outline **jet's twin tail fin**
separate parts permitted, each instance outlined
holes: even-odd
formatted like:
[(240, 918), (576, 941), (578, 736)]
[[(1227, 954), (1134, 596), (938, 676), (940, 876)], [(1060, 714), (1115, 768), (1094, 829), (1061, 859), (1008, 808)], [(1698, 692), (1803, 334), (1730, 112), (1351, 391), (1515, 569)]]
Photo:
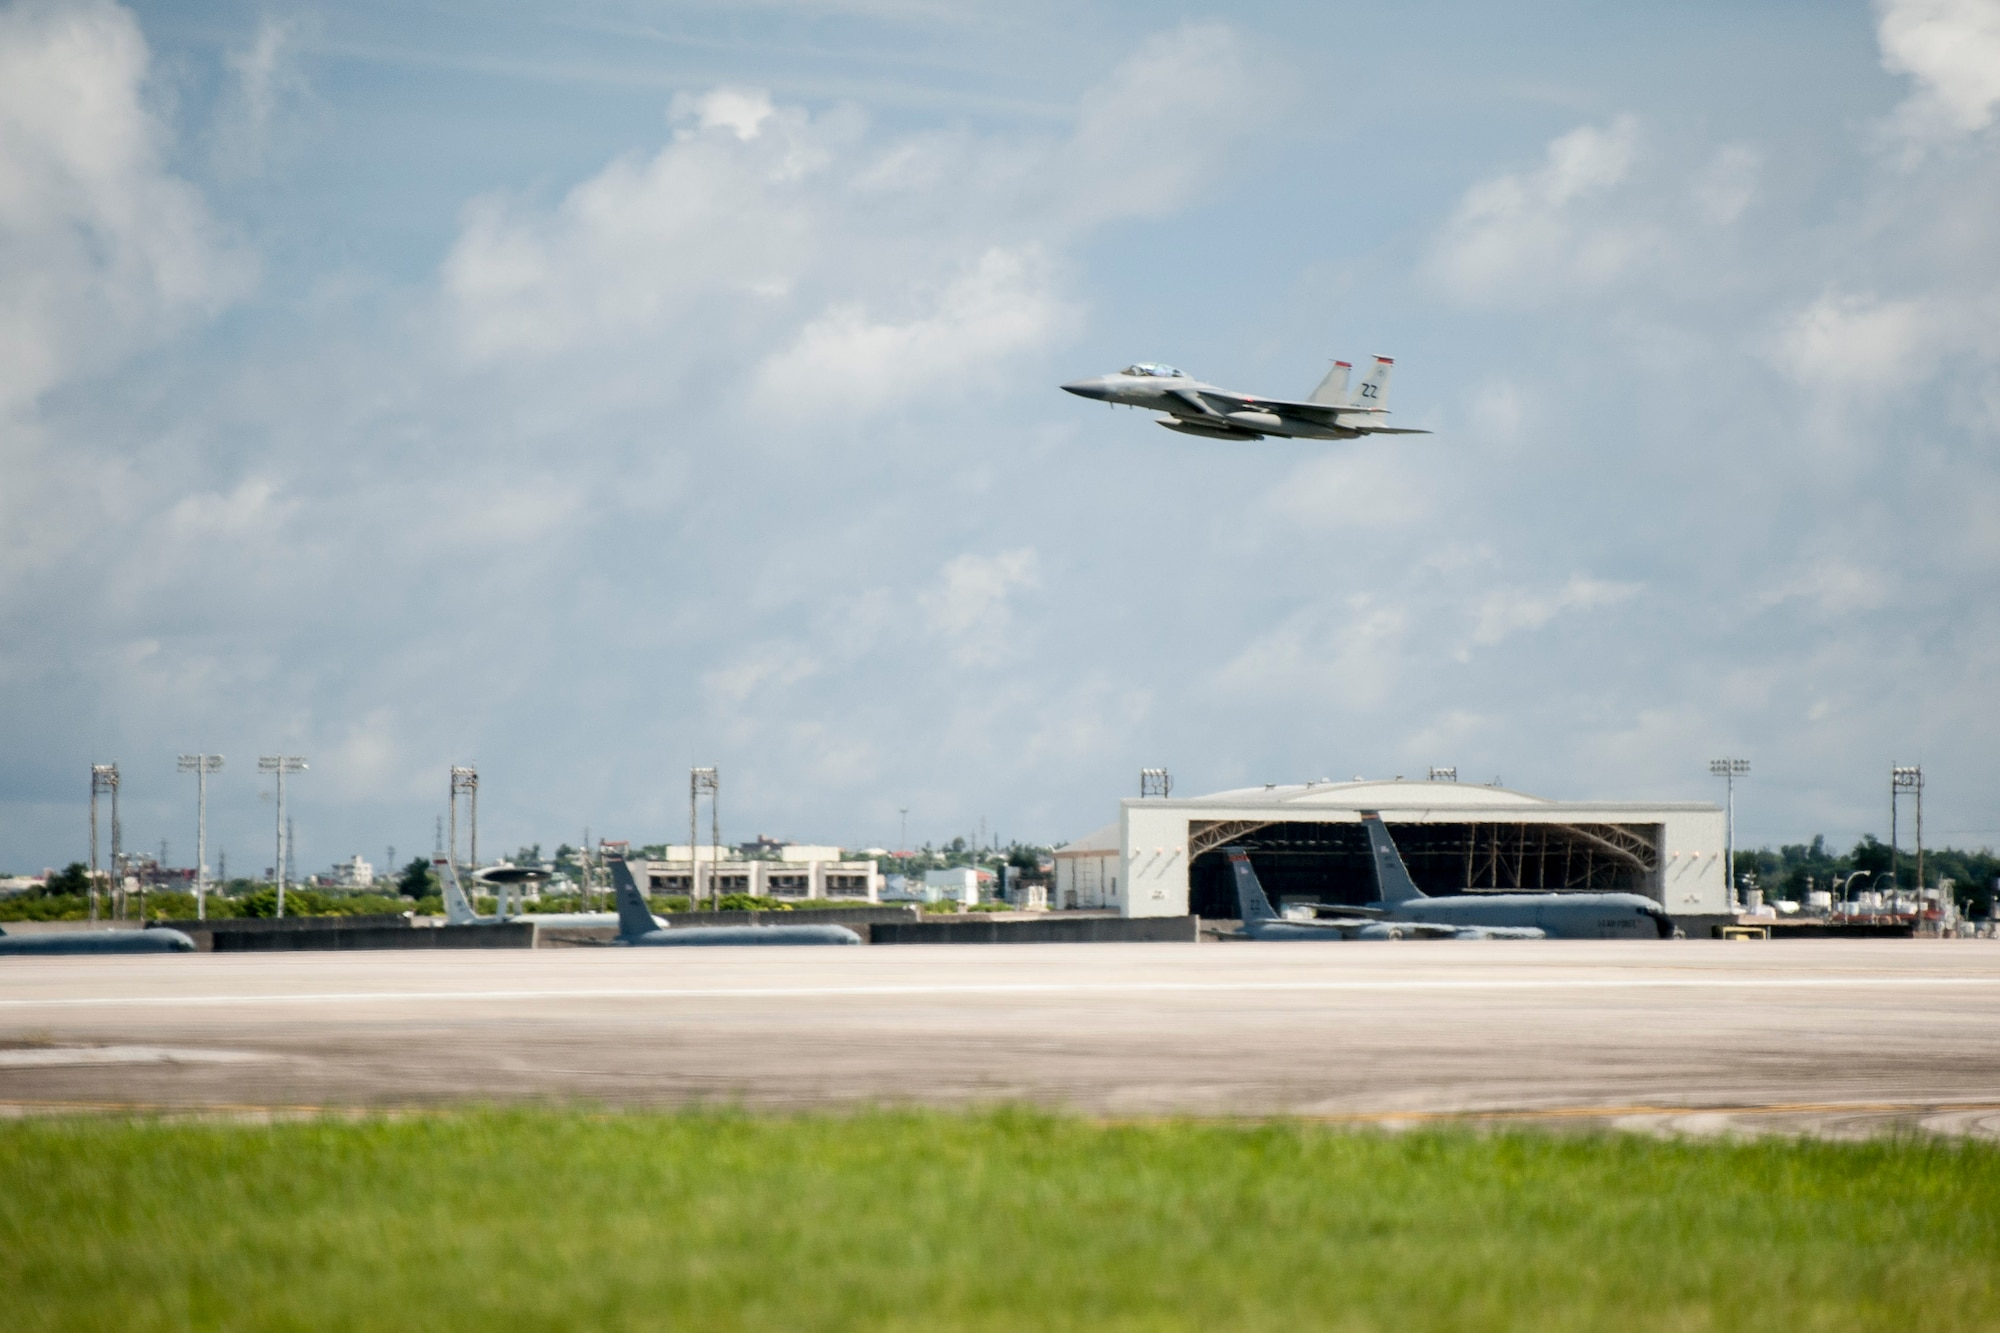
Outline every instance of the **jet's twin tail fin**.
[(1383, 904), (1392, 906), (1427, 897), (1413, 882), (1395, 844), (1378, 811), (1362, 811), (1362, 820), (1369, 839), (1374, 866), (1378, 899)]
[(1352, 367), (1350, 363), (1337, 360), (1318, 386), (1307, 399), (1309, 403), (1326, 406), (1346, 406), (1349, 382)]
[(1377, 356), (1372, 367), (1359, 386), (1350, 405), (1358, 410), (1377, 411), (1387, 411), (1390, 380), (1393, 364), (1390, 358)]
[(630, 938), (649, 933), (659, 928), (651, 913), (649, 906), (625, 860), (621, 858), (607, 858), (614, 884), (620, 938)]
[(449, 857), (443, 854), (435, 854), (432, 859), (433, 869), (439, 880), (448, 925), (475, 925), (479, 918), (464, 891)]
[(1237, 894), (1241, 919), (1247, 924), (1278, 919), (1243, 848), (1233, 847), (1225, 849), (1229, 860)]

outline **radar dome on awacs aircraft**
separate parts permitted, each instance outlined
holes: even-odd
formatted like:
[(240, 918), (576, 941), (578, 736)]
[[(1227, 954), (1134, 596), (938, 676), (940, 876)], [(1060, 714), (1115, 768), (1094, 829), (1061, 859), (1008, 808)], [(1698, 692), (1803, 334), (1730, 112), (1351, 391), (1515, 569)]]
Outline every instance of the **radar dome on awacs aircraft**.
[(1410, 435), (1432, 433), (1421, 429), (1391, 427), (1386, 424), (1388, 391), (1393, 361), (1379, 355), (1362, 383), (1350, 394), (1351, 363), (1338, 361), (1304, 402), (1245, 395), (1196, 380), (1174, 367), (1157, 363), (1136, 363), (1119, 372), (1060, 385), (1063, 390), (1082, 397), (1165, 413), (1156, 423), (1182, 433), (1227, 440), (1253, 441), (1268, 437), (1345, 440), (1373, 434)]

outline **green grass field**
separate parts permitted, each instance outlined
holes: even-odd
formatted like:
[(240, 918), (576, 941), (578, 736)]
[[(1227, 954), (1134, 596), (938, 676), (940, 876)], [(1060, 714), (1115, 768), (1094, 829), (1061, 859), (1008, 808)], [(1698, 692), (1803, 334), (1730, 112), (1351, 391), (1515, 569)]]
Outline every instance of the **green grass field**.
[(492, 1111), (255, 1125), (77, 1118), (0, 1125), (0, 1308), (7, 1328), (748, 1329), (1329, 1330), (1964, 1330), (2000, 1328), (2000, 1151), (1930, 1142), (1697, 1144), (1636, 1138), (1444, 1131), (1394, 1135), (1332, 1131), (1293, 1123), (1101, 1123), (1022, 1112), (776, 1117)]

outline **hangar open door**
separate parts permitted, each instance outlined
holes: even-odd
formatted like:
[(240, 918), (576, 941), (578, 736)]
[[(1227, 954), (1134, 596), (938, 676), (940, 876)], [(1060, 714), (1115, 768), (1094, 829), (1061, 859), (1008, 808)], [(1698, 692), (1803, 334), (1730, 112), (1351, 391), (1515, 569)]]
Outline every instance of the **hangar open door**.
[[(1630, 892), (1660, 898), (1661, 824), (1567, 824), (1550, 822), (1398, 823), (1388, 824), (1417, 887), (1430, 895), (1518, 891)], [(1313, 902), (1355, 906), (1375, 899), (1372, 863), (1365, 831), (1358, 822), (1194, 821), (1190, 824), (1190, 911), (1205, 918), (1234, 919), (1240, 914), (1223, 846), (1248, 848), (1251, 862), (1274, 905)]]

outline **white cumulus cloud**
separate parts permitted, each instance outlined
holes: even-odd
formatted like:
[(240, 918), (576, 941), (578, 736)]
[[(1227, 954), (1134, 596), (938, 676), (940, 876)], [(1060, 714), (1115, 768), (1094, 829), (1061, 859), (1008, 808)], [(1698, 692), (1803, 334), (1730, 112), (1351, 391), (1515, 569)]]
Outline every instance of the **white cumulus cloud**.
[(1039, 252), (993, 249), (936, 292), (921, 311), (904, 320), (876, 318), (862, 302), (834, 307), (807, 324), (792, 343), (766, 359), (758, 375), (759, 397), (777, 412), (818, 415), (871, 411), (898, 400), (943, 393), (962, 395), (980, 384), (983, 377), (961, 378), (1007, 355), (1041, 345), (1068, 323), (1074, 311), (1055, 294), (1046, 262)]
[(1603, 127), (1581, 126), (1550, 142), (1542, 168), (1531, 173), (1501, 175), (1470, 189), (1438, 238), (1429, 266), (1434, 280), (1462, 300), (1483, 301), (1505, 296), (1563, 295), (1575, 289), (1595, 287), (1622, 273), (1655, 243), (1650, 226), (1606, 211), (1597, 206), (1628, 180), (1640, 151), (1638, 121), (1626, 115)]
[(1939, 313), (1932, 304), (1920, 299), (1884, 299), (1829, 292), (1790, 319), (1782, 329), (1777, 346), (1778, 361), (1797, 381), (1848, 399), (1877, 400), (1900, 388), (1907, 388), (1928, 349), (1932, 350)]
[(1627, 599), (1637, 592), (1640, 585), (1595, 579), (1575, 574), (1560, 588), (1540, 590), (1517, 588), (1492, 590), (1481, 600), (1470, 641), (1479, 646), (1492, 646), (1516, 634), (1541, 629), (1561, 614), (1605, 608)]
[(1915, 88), (1892, 118), (1895, 129), (1917, 143), (1942, 141), (1979, 133), (1991, 125), (2000, 106), (2000, 0), (1881, 0), (1878, 34), (1884, 68), (1911, 78)]
[(131, 12), (100, 0), (63, 4), (31, 1), (0, 12), (0, 417), (20, 409), (66, 378), (113, 364), (119, 357), (227, 304), (245, 290), (251, 270), (222, 240), (197, 190), (166, 167), (167, 127), (150, 111), (144, 95), (151, 55)]
[(933, 631), (948, 644), (952, 659), (963, 665), (987, 664), (1006, 654), (1006, 638), (1014, 626), (1013, 601), (1017, 594), (1040, 587), (1040, 560), (1034, 548), (1022, 547), (987, 556), (966, 552), (946, 562), (934, 583), (921, 597), (921, 604)]

